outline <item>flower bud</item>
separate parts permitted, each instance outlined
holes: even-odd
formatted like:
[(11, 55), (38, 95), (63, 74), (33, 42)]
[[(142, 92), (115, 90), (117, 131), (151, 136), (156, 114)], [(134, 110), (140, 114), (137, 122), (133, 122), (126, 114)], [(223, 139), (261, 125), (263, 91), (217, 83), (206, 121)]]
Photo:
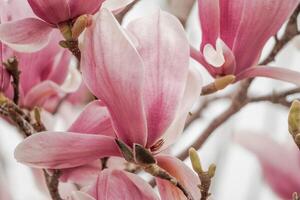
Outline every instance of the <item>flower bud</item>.
[(189, 150), (189, 154), (192, 165), (193, 168), (195, 172), (199, 174), (202, 173), (203, 173), (203, 169), (202, 168), (200, 159), (197, 152), (194, 148), (190, 148)]
[(300, 133), (300, 102), (296, 100), (292, 103), (292, 104), (291, 108), (290, 108), (288, 120), (289, 130), (290, 134), (294, 137), (296, 137), (296, 135)]

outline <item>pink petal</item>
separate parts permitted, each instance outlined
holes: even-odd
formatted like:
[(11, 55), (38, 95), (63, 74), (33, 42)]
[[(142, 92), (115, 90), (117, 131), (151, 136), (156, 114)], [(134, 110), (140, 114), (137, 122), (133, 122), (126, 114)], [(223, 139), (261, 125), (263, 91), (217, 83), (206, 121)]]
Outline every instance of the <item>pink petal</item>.
[(0, 91), (2, 91), (2, 92), (7, 90), (9, 86), (10, 82), (10, 77), (8, 72), (7, 71), (4, 67), (2, 63), (2, 62), (6, 61), (5, 60), (3, 56), (4, 52), (3, 53), (4, 49), (4, 45), (0, 42)]
[(262, 77), (266, 77), (275, 79), (291, 83), (298, 85), (300, 85), (300, 72), (295, 71), (287, 69), (277, 67), (263, 66), (254, 66), (252, 67), (247, 69), (241, 73), (236, 76), (236, 80), (241, 80), (247, 78), (251, 78), (259, 76)]
[[(233, 46), (233, 51), (236, 58), (238, 68), (237, 69), (237, 73), (238, 73), (251, 66), (254, 65), (256, 60), (259, 56), (262, 49), (269, 38), (277, 33), (280, 28), (283, 24), (288, 18), (299, 3), (299, 0), (288, 0), (284, 1), (280, 0), (263, 0), (265, 1), (257, 0), (246, 1), (242, 0), (235, 0), (233, 2), (228, 0), (228, 3), (236, 4), (241, 5), (243, 1), (244, 7), (242, 17), (238, 19), (240, 22), (239, 28), (238, 28)], [(234, 11), (243, 9), (238, 5)]]
[(97, 160), (95, 161), (85, 165), (73, 168), (66, 169), (62, 169), (61, 172), (60, 181), (65, 182), (69, 182), (74, 183), (79, 186), (82, 187), (93, 184), (97, 178), (102, 168), (102, 164), (100, 160)]
[(72, 19), (84, 14), (93, 14), (98, 11), (101, 5), (105, 0), (88, 0), (90, 1), (82, 0), (68, 0), (69, 7), (70, 9), (71, 17)]
[(198, 0), (199, 12), (199, 16), (201, 24), (202, 35), (201, 52), (202, 52), (205, 45), (208, 44), (215, 45), (216, 41), (219, 36), (220, 32), (220, 9), (219, 0)]
[(45, 81), (41, 83), (32, 88), (26, 95), (22, 103), (25, 107), (32, 108), (36, 106), (43, 106), (44, 103), (50, 98), (54, 96), (62, 97), (65, 92), (55, 83), (51, 81)]
[[(221, 39), (225, 42), (227, 46), (231, 49), (233, 48), (233, 44), (237, 34), (239, 26), (242, 22), (242, 18), (244, 10), (248, 8), (245, 7), (246, 1), (242, 0), (221, 0), (220, 3), (220, 12), (221, 10), (220, 17), (220, 28), (221, 26), (220, 33)], [(249, 18), (246, 20), (250, 21), (254, 19), (253, 18)]]
[(80, 115), (76, 120), (71, 126), (69, 129), (70, 132), (75, 132), (89, 134), (97, 134), (110, 136), (114, 137), (115, 136), (113, 128), (111, 123), (110, 116), (106, 108), (107, 107), (104, 107), (100, 101), (93, 101), (87, 105)]
[[(67, 74), (68, 65), (70, 61), (70, 53), (60, 47), (58, 44), (62, 37), (58, 32), (54, 32), (51, 36), (51, 39), (47, 46), (41, 50), (33, 53), (14, 53), (18, 60), (19, 64), (20, 71), (22, 72), (20, 79), (20, 85), (22, 90), (25, 95), (36, 85), (43, 81), (48, 79), (52, 80), (56, 83), (61, 84), (64, 80), (66, 78)], [(55, 75), (55, 70), (58, 71), (57, 67), (60, 67), (59, 71), (61, 75)]]
[(105, 136), (98, 135), (84, 134), (65, 132), (41, 132), (43, 133), (38, 133), (26, 139), (25, 141), (18, 145), (15, 151), (15, 157), (17, 161), (32, 167), (54, 169), (59, 169), (75, 167), (83, 165), (102, 157), (115, 156), (120, 156), (120, 154), (114, 138)]
[(294, 191), (299, 191), (300, 185), (300, 177), (299, 173), (300, 168), (299, 157), (299, 152), (295, 145), (293, 149), (289, 149), (290, 145), (286, 146), (281, 145), (274, 141), (270, 138), (263, 135), (251, 134), (245, 134), (236, 136), (236, 141), (243, 146), (255, 154), (259, 160), (262, 166), (265, 177), (267, 181), (275, 192), (282, 198), (286, 199), (290, 199)]
[(121, 11), (128, 5), (134, 1), (135, 0), (106, 0), (102, 5), (102, 7), (114, 12), (114, 14), (115, 14)]
[(72, 195), (72, 199), (70, 200), (95, 200), (94, 198), (87, 194), (79, 191), (74, 192)]
[(68, 0), (50, 0), (52, 1), (46, 0), (27, 0), (30, 5), (34, 13), (39, 17), (48, 23), (56, 25), (56, 24), (69, 20), (71, 16), (70, 11), (69, 5), (68, 4)]
[(159, 150), (162, 150), (174, 143), (178, 138), (178, 137), (183, 131), (186, 120), (188, 115), (196, 101), (199, 97), (199, 94), (201, 90), (202, 82), (201, 74), (194, 68), (196, 67), (190, 67), (188, 79), (185, 89), (184, 95), (180, 103), (179, 109), (176, 114), (176, 118), (168, 128), (163, 136), (164, 144), (163, 148)]
[[(166, 155), (160, 155), (156, 157), (158, 162), (158, 165), (167, 171), (185, 186), (185, 187), (191, 194), (194, 198), (195, 199), (200, 199), (201, 197), (200, 190), (197, 186), (201, 183), (197, 175), (188, 167), (181, 161), (176, 158)], [(163, 200), (186, 200), (186, 198), (182, 192), (176, 187), (167, 181), (158, 178), (156, 179), (161, 198)]]
[[(146, 75), (144, 79), (145, 83), (144, 88), (144, 102), (147, 121), (148, 135), (147, 145), (150, 146), (157, 141), (174, 119), (180, 101), (183, 96), (185, 85), (187, 79), (189, 63), (189, 46), (184, 29), (178, 19), (165, 12), (159, 10), (152, 15), (141, 18), (130, 23), (127, 28), (137, 40), (138, 45), (137, 48), (144, 62)], [(151, 27), (151, 31), (149, 31), (149, 27)]]
[(40, 50), (48, 44), (49, 38), (52, 28), (46, 23), (40, 20), (33, 18), (26, 18), (21, 20), (0, 24), (0, 40), (5, 44), (18, 51), (25, 52), (32, 52)]
[(136, 175), (128, 172), (117, 170), (111, 170), (107, 169), (102, 171), (97, 181), (93, 187), (91, 192), (92, 196), (99, 200), (159, 200), (159, 199), (149, 184), (142, 179)]
[[(102, 9), (97, 18), (94, 22), (93, 26), (86, 31), (81, 65), (83, 73), (83, 77), (87, 85), (94, 94), (105, 103), (110, 112), (117, 136), (131, 146), (134, 143), (145, 145), (147, 136), (145, 116), (142, 101), (142, 95), (144, 68), (142, 61), (136, 50), (111, 13), (107, 9)], [(115, 44), (119, 44), (117, 48)]]

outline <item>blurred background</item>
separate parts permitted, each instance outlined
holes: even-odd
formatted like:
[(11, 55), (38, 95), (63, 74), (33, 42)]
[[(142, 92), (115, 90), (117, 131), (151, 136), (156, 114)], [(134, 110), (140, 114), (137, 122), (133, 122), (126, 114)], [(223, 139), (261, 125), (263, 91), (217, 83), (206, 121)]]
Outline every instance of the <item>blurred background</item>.
[[(260, 164), (254, 154), (234, 142), (235, 135), (250, 134), (262, 134), (270, 136), (276, 141), (283, 144), (292, 140), (288, 132), (288, 125), (287, 123), (288, 111), (287, 107), (266, 102), (251, 103), (245, 107), (215, 131), (205, 144), (199, 151), (200, 156), (205, 167), (212, 163), (216, 163), (217, 169), (211, 190), (212, 195), (211, 199), (224, 200), (273, 200), (280, 199), (265, 181)], [(31, 172), (27, 167), (18, 163), (14, 160), (13, 151), (17, 144), (22, 140), (16, 129), (3, 120), (0, 120), (0, 191), (6, 191), (11, 194), (13, 200), (40, 200), (47, 199), (39, 191)], [(192, 46), (198, 48), (200, 44), (201, 32), (199, 25), (197, 4), (190, 0), (178, 0), (179, 4), (169, 4), (170, 0), (141, 0), (126, 16), (124, 20), (124, 25), (134, 18), (150, 13), (158, 7), (180, 15), (181, 9), (178, 5), (191, 5), (191, 11), (181, 15), (182, 19), (186, 19), (186, 30)], [(174, 145), (171, 150), (172, 153), (179, 154), (183, 149), (192, 144), (199, 135), (216, 116), (226, 109), (230, 103), (230, 99), (223, 99), (210, 104), (201, 114), (199, 118), (193, 121), (191, 125), (187, 127), (179, 143)], [(300, 38), (298, 37), (291, 42), (283, 51), (278, 54), (275, 61), (271, 65), (284, 67), (297, 70), (300, 70)], [(281, 91), (287, 89), (294, 88), (293, 85), (269, 79), (261, 78), (257, 78), (252, 85), (250, 91), (250, 95), (257, 96), (273, 93), (271, 91)], [(64, 105), (60, 111), (61, 116), (57, 116), (53, 122), (58, 130), (64, 130), (68, 125), (76, 116), (76, 114), (68, 115), (67, 120), (63, 116), (69, 113), (78, 113), (82, 107), (76, 106)], [(209, 84), (212, 80), (209, 74), (197, 63), (191, 59), (191, 65), (197, 65), (203, 76), (203, 80), (205, 84)], [(233, 85), (215, 95), (228, 95), (238, 87)], [(263, 52), (262, 59), (269, 52), (274, 42), (272, 38), (266, 46)], [(195, 105), (195, 110), (206, 99), (202, 96), (198, 105)], [(0, 196), (0, 200), (5, 200), (9, 198)], [(185, 162), (190, 165), (189, 159)], [(282, 163), (283, 166), (289, 163)]]

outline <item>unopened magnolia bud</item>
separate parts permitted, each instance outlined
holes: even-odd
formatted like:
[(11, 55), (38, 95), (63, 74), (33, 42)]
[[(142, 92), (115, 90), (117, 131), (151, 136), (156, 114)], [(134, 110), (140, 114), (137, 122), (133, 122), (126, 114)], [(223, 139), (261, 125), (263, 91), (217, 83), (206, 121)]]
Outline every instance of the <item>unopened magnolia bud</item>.
[(142, 146), (138, 144), (134, 144), (134, 158), (136, 163), (139, 164), (144, 165), (148, 165), (155, 164), (156, 162), (155, 158), (153, 156), (150, 151), (145, 148)]
[(203, 173), (203, 169), (202, 168), (200, 159), (197, 152), (194, 148), (190, 148), (189, 151), (189, 155), (192, 165), (193, 168), (195, 172), (199, 174), (202, 173)]
[(300, 102), (296, 100), (292, 103), (292, 104), (291, 108), (290, 108), (288, 120), (289, 130), (290, 134), (295, 138), (300, 132)]
[(120, 140), (117, 139), (115, 140), (125, 160), (129, 162), (134, 162), (134, 156), (131, 148), (126, 144)]
[(233, 75), (227, 75), (216, 79), (215, 82), (215, 86), (217, 90), (221, 90), (223, 89), (235, 81), (235, 76)]
[(74, 39), (78, 39), (78, 38), (83, 31), (84, 31), (86, 27), (90, 26), (92, 22), (92, 17), (89, 15), (80, 15), (82, 16), (78, 17), (73, 25), (72, 30), (72, 38)]
[(211, 164), (209, 167), (208, 172), (208, 176), (211, 178), (213, 178), (215, 174), (216, 169), (216, 165), (215, 164)]
[(229, 85), (235, 81), (235, 76), (233, 75), (227, 75), (222, 77), (216, 78), (214, 82), (207, 85), (202, 88), (201, 95), (206, 95), (214, 93), (225, 88)]

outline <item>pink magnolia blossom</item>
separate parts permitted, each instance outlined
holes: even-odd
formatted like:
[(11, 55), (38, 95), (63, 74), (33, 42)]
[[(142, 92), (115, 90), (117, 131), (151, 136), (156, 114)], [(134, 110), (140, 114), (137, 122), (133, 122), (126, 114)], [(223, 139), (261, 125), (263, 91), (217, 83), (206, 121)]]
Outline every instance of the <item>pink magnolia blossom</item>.
[[(72, 168), (84, 165), (102, 157), (117, 156), (122, 156), (114, 139), (118, 138), (134, 149), (136, 143), (143, 146), (155, 154), (169, 146), (183, 130), (186, 117), (197, 97), (201, 86), (201, 78), (197, 71), (189, 66), (189, 45), (183, 28), (176, 18), (162, 11), (158, 11), (152, 15), (138, 19), (130, 23), (126, 29), (122, 28), (108, 9), (102, 9), (93, 25), (86, 31), (81, 64), (85, 81), (90, 90), (103, 102), (94, 101), (84, 110), (81, 116), (71, 127), (67, 132), (56, 132), (50, 131), (36, 134), (28, 138), (18, 146), (15, 152), (15, 156), (18, 161), (33, 167), (56, 169)], [(197, 199), (200, 193), (197, 187), (197, 182), (192, 181), (194, 188), (189, 188)], [(102, 113), (110, 119), (100, 124), (98, 119), (100, 112), (96, 109), (102, 109)], [(171, 187), (171, 183), (162, 183), (163, 187)], [(180, 173), (181, 179), (186, 179), (185, 173)], [(169, 158), (157, 156), (158, 161)], [(150, 32), (148, 27), (152, 27)], [(97, 129), (98, 134), (94, 134)]]
[[(11, 0), (19, 3), (18, 6), (16, 2), (14, 7), (25, 8), (30, 6), (35, 15), (41, 19), (31, 16), (0, 25), (0, 38), (3, 42), (16, 50), (23, 52), (31, 52), (39, 50), (48, 44), (50, 35), (54, 29), (59, 27), (60, 24), (66, 22), (73, 23), (79, 16), (87, 14), (88, 15), (92, 15), (97, 12), (105, 0), (35, 0)], [(133, 1), (131, 0), (107, 0), (106, 7), (117, 10)]]
[(300, 153), (295, 144), (291, 143), (284, 145), (276, 142), (270, 138), (266, 136), (254, 134), (248, 135), (238, 136), (238, 142), (243, 146), (252, 152), (256, 155), (261, 165), (265, 179), (275, 193), (280, 197), (286, 200), (291, 199), (293, 192), (300, 192), (300, 176), (299, 172), (300, 168)]
[(269, 38), (275, 35), (283, 24), (286, 21), (300, 1), (298, 0), (232, 0), (198, 0), (199, 10), (199, 15), (202, 31), (202, 42), (200, 48), (200, 52), (192, 48), (191, 51), (191, 56), (204, 66), (213, 77), (218, 77), (228, 75), (236, 75), (236, 81), (246, 78), (258, 76), (269, 77), (297, 84), (300, 84), (300, 73), (286, 69), (263, 66), (257, 66), (262, 50)]

